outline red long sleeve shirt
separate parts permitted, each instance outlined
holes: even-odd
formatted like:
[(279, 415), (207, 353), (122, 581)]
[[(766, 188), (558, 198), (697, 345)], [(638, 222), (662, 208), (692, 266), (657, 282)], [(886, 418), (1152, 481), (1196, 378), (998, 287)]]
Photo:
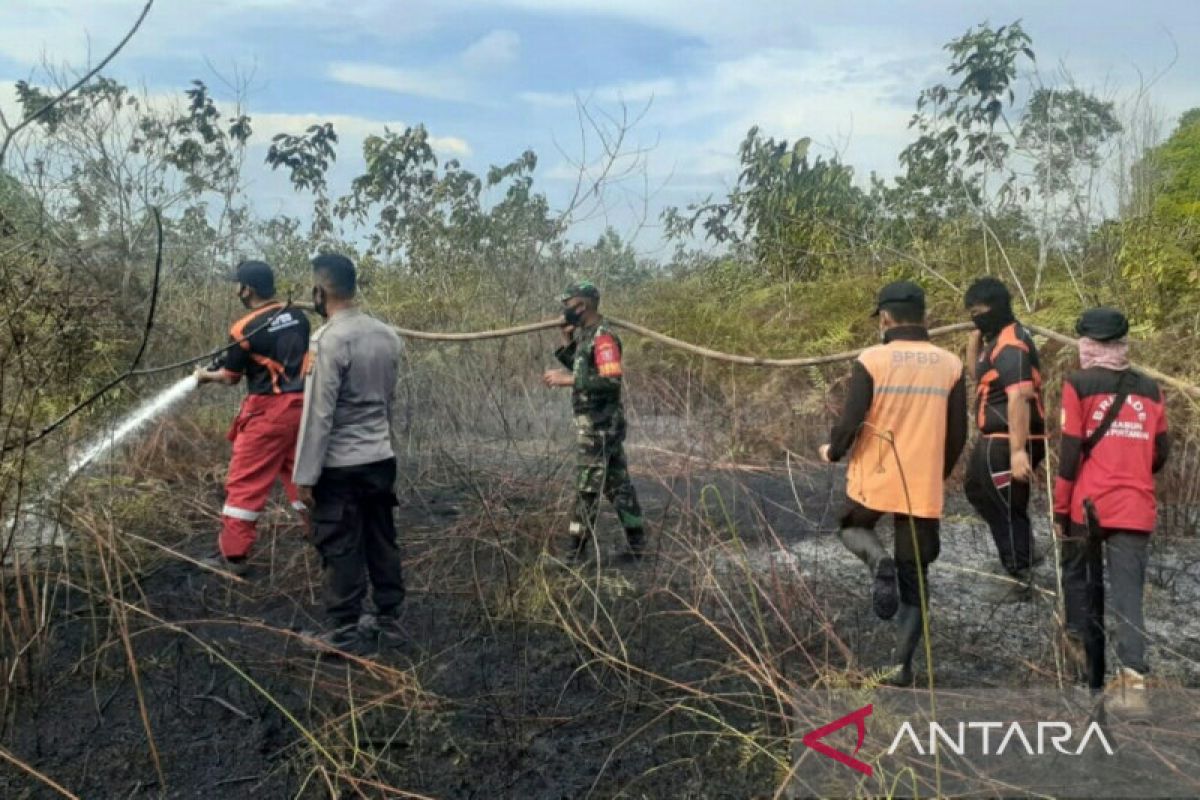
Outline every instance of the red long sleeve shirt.
[(1055, 518), (1060, 524), (1069, 521), (1082, 525), (1086, 521), (1082, 503), (1089, 497), (1096, 508), (1100, 525), (1106, 529), (1150, 533), (1155, 528), (1156, 510), (1154, 474), (1166, 463), (1169, 447), (1165, 406), (1160, 389), (1152, 379), (1135, 371), (1131, 372), (1127, 400), (1110, 427), (1086, 459), (1082, 459), (1082, 443), (1097, 429), (1116, 397), (1121, 372), (1095, 367), (1073, 373), (1064, 381), (1062, 396), (1062, 432), (1059, 468), (1055, 486)]

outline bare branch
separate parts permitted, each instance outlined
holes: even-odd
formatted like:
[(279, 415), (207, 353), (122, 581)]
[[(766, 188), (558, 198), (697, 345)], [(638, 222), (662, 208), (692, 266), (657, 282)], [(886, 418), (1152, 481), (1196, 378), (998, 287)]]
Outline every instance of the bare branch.
[(51, 110), (63, 100), (89, 81), (108, 65), (132, 38), (142, 24), (153, 5), (154, 0), (147, 0), (146, 4), (131, 28), (109, 54), (73, 84), (33, 113), (25, 117), (22, 121), (11, 127), (4, 123), (5, 135), (0, 145), (0, 167), (3, 166), (8, 149), (15, 136), (22, 130)]

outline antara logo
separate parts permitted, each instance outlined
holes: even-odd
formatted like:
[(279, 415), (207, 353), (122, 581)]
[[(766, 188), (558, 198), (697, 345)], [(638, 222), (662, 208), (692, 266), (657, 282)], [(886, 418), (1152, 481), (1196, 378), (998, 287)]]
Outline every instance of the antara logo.
[[(1068, 722), (1040, 721), (1030, 724), (1036, 732), (1031, 734), (1018, 722), (984, 721), (959, 722), (949, 728), (937, 722), (928, 722), (927, 738), (919, 738), (912, 723), (905, 721), (900, 727), (885, 754), (893, 755), (907, 740), (917, 755), (930, 755), (942, 748), (959, 755), (1000, 756), (1010, 749), (1015, 752), (1022, 748), (1028, 756), (1039, 756), (1049, 752), (1047, 744), (1057, 753), (1077, 756), (1083, 754), (1089, 745), (1099, 746), (1111, 757), (1114, 752), (1101, 727), (1094, 720), (1088, 725), (1076, 744), (1073, 726)], [(805, 735), (802, 739), (803, 744), (819, 753), (869, 777), (873, 775), (873, 767), (855, 757), (866, 740), (866, 718), (873, 714), (873, 705), (869, 704)], [(852, 723), (857, 729), (857, 743), (852, 755), (838, 750), (821, 740)], [(999, 742), (993, 751), (993, 742)]]
[(802, 742), (807, 746), (818, 752), (870, 777), (873, 773), (873, 767), (850, 755), (837, 750), (820, 740), (826, 736), (852, 723), (856, 726), (858, 734), (854, 755), (858, 753), (864, 743), (866, 734), (865, 718), (873, 713), (873, 705), (869, 704), (809, 733), (803, 737)]

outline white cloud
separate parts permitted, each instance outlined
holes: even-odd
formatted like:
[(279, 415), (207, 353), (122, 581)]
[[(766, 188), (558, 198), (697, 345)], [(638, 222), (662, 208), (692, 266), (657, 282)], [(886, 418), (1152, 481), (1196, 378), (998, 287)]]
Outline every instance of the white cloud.
[[(559, 15), (583, 15), (615, 18), (700, 39), (711, 44), (727, 44), (738, 42), (753, 45), (781, 44), (789, 41), (794, 45), (808, 37), (808, 21), (813, 0), (801, 4), (793, 0), (756, 0), (752, 3), (738, 3), (727, 0), (472, 0), (477, 5), (500, 5), (526, 12)], [(833, 0), (820, 0), (829, 4)]]
[(573, 107), (578, 100), (608, 104), (624, 103), (635, 105), (642, 104), (675, 95), (679, 88), (678, 81), (670, 78), (659, 79), (615, 84), (572, 92), (542, 92), (532, 91), (519, 93), (519, 98), (523, 101), (535, 106), (550, 108)]
[(518, 60), (520, 49), (520, 38), (515, 32), (508, 30), (494, 30), (479, 39), (466, 48), (459, 57), (464, 66), (473, 69), (483, 69), (511, 64)]
[[(865, 49), (839, 48), (828, 52), (788, 49), (766, 49), (714, 62), (691, 76), (580, 89), (576, 92), (524, 93), (521, 98), (535, 107), (551, 111), (575, 103), (575, 96), (604, 108), (622, 100), (632, 106), (649, 102), (650, 108), (635, 134), (661, 137), (647, 158), (651, 176), (695, 183), (711, 182), (715, 191), (737, 174), (737, 148), (751, 126), (758, 125), (764, 135), (791, 140), (807, 136), (813, 140), (813, 155), (836, 151), (857, 168), (863, 180), (871, 170), (894, 174), (897, 154), (909, 138), (907, 124), (913, 105), (896, 102), (896, 96), (915, 96), (927, 65), (923, 58), (907, 58), (897, 49), (886, 53)], [(556, 175), (572, 172), (564, 167)]]
[(474, 42), (455, 56), (433, 65), (418, 68), (402, 67), (371, 63), (345, 62), (331, 64), (328, 73), (330, 78), (341, 83), (414, 96), (461, 102), (474, 102), (483, 94), (479, 84), (495, 70), (514, 63), (519, 56), (520, 42), (518, 35), (509, 30), (494, 30)]
[[(359, 153), (363, 139), (372, 134), (382, 134), (386, 128), (395, 131), (403, 131), (410, 124), (400, 120), (378, 119), (348, 114), (309, 112), (261, 112), (251, 107), (245, 111), (251, 118), (252, 133), (251, 145), (266, 147), (274, 136), (280, 133), (299, 135), (311, 126), (332, 122), (339, 139), (339, 153), (344, 156), (350, 152)], [(471, 155), (472, 149), (465, 139), (453, 135), (440, 136), (431, 134), (429, 138), (430, 146), (441, 156), (465, 157)], [(21, 119), (23, 111), (18, 101), (13, 80), (0, 78), (0, 109), (11, 125)], [(162, 111), (173, 108), (182, 108), (183, 97), (180, 93), (153, 92), (137, 95), (144, 108)], [(227, 113), (233, 110), (219, 101), (217, 106)], [(263, 2), (282, 2), (282, 0), (259, 0)]]
[(344, 62), (331, 64), (328, 73), (330, 78), (341, 83), (409, 95), (442, 100), (466, 100), (470, 95), (469, 87), (458, 77), (444, 70), (399, 68), (377, 64)]

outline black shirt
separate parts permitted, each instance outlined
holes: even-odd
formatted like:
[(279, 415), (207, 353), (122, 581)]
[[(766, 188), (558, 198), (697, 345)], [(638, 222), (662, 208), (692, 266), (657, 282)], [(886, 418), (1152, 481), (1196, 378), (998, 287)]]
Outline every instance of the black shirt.
[(238, 376), (245, 375), (249, 394), (259, 395), (303, 392), (304, 386), (304, 365), (309, 346), (310, 328), (307, 318), (299, 309), (285, 307), (282, 303), (271, 303), (254, 310), (236, 322), (230, 329), (230, 346), (226, 349), (219, 362), (221, 368)]
[(1029, 332), (1017, 321), (1003, 328), (995, 339), (983, 340), (975, 367), (977, 386), (975, 409), (977, 426), (983, 434), (1005, 434), (1009, 433), (1008, 408), (1008, 393), (1029, 385), (1036, 395), (1030, 402), (1030, 436), (1045, 436), (1044, 408), (1042, 398), (1042, 379), (1037, 348)]

